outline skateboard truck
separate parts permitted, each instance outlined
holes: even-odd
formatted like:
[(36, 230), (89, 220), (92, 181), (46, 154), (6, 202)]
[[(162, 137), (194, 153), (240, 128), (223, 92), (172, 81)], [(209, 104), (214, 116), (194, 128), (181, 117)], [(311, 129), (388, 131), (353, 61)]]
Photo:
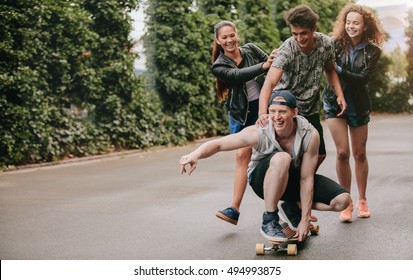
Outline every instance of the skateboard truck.
[[(292, 238), (284, 242), (270, 241), (268, 242), (272, 244), (272, 246), (270, 247), (265, 247), (265, 244), (259, 243), (256, 244), (256, 255), (263, 255), (267, 252), (287, 251), (287, 255), (297, 255), (298, 252), (297, 247), (298, 238)], [(319, 231), (319, 225), (313, 225), (312, 223), (309, 234), (314, 235), (318, 235)]]

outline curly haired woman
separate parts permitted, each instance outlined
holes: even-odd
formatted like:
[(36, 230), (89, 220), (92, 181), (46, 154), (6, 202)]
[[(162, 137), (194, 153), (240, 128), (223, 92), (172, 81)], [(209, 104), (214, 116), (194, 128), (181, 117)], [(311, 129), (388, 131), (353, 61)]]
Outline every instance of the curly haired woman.
[[(340, 108), (337, 103), (335, 93), (328, 84), (325, 88), (323, 94), (323, 104), (327, 123), (336, 147), (336, 170), (339, 182), (349, 193), (351, 188), (352, 173), (349, 161), (350, 155), (350, 143), (355, 165), (355, 176), (358, 189), (358, 218), (370, 218), (370, 210), (367, 203), (366, 192), (369, 167), (366, 152), (366, 147), (368, 135), (368, 125), (370, 118), (371, 103), (366, 88), (369, 79), (381, 55), (380, 45), (385, 41), (385, 34), (377, 17), (370, 9), (359, 5), (348, 4), (339, 13), (332, 33), (335, 43), (336, 62), (335, 67), (336, 71), (339, 76), (347, 105), (347, 110), (344, 115), (337, 117)], [(340, 222), (352, 222), (353, 202), (347, 208), (340, 213)]]

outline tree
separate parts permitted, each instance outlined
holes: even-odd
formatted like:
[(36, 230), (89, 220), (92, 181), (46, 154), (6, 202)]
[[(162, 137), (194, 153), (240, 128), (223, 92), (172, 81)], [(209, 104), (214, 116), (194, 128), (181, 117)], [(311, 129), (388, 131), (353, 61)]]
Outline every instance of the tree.
[[(2, 41), (0, 48), (1, 57), (0, 70), (0, 165), (6, 165), (23, 162), (35, 162), (56, 159), (65, 154), (77, 152), (83, 148), (87, 139), (81, 137), (83, 132), (95, 133), (93, 127), (75, 120), (70, 115), (70, 110), (71, 99), (74, 103), (81, 104), (80, 95), (73, 95), (74, 88), (83, 87), (86, 92), (89, 87), (87, 81), (76, 81), (75, 76), (81, 71), (87, 68), (83, 54), (92, 47), (96, 34), (87, 27), (91, 23), (90, 14), (81, 9), (77, 1), (48, 1), (36, 2), (25, 0), (3, 1), (0, 8), (1, 17)], [(90, 146), (99, 149), (98, 145)]]
[(405, 80), (407, 76), (407, 72), (408, 62), (406, 56), (406, 55), (401, 49), (398, 45), (396, 48), (389, 53), (389, 55), (391, 58), (392, 62), (389, 66), (389, 71), (391, 76), (395, 78), (403, 81)]
[(373, 102), (373, 110), (380, 112), (389, 112), (393, 113), (408, 112), (413, 113), (413, 104), (411, 103), (413, 91), (412, 82), (412, 66), (412, 39), (413, 33), (411, 29), (413, 18), (413, 9), (411, 9), (408, 18), (410, 22), (409, 26), (406, 30), (406, 34), (408, 39), (408, 46), (407, 54), (402, 53), (400, 48), (395, 48), (390, 54), (383, 53), (375, 72), (373, 73), (371, 82), (369, 83), (370, 95)]
[(282, 42), (291, 37), (291, 32), (284, 19), (284, 13), (293, 7), (299, 4), (301, 2), (298, 0), (270, 0), (271, 3), (274, 8), (273, 11), (273, 16), (276, 26), (279, 31), (280, 35), (280, 39)]
[[(56, 160), (69, 156), (81, 156), (106, 152), (110, 149), (144, 147), (158, 143), (165, 143), (164, 139), (156, 134), (151, 120), (157, 120), (152, 111), (160, 111), (154, 101), (149, 104), (141, 103), (149, 100), (143, 86), (144, 81), (133, 74), (133, 54), (129, 51), (133, 43), (128, 37), (131, 30), (131, 21), (127, 12), (137, 7), (138, 0), (115, 1), (73, 0), (51, 0), (35, 1), (23, 0), (9, 1), (5, 0), (0, 3), (1, 22), (0, 65), (0, 169), (8, 165)], [(155, 109), (148, 112), (146, 108)]]
[(280, 43), (279, 32), (271, 16), (272, 6), (268, 0), (261, 1), (251, 0), (247, 0), (242, 2), (240, 16), (245, 27), (241, 30), (241, 34), (244, 34), (244, 41), (254, 43), (262, 49), (269, 54), (273, 49), (278, 47)]
[(211, 49), (213, 38), (213, 34), (208, 26), (205, 18), (199, 10), (192, 8), (192, 1), (148, 1), (147, 16), (147, 32), (144, 39), (148, 64), (148, 73), (162, 101), (164, 112), (169, 115), (166, 119), (168, 125), (176, 129), (173, 142), (177, 143), (209, 134), (214, 134), (219, 127), (219, 119), (216, 111), (217, 103), (214, 92), (211, 87), (213, 83), (210, 71)]
[(239, 5), (239, 0), (206, 0), (198, 2), (198, 7), (202, 13), (214, 20), (210, 21), (213, 23), (217, 23), (222, 20), (227, 20), (232, 21), (235, 23), (238, 21), (239, 17), (238, 9)]
[(99, 37), (94, 47), (91, 51), (92, 55), (91, 60), (91, 66), (98, 74), (101, 86), (95, 90), (95, 95), (93, 96), (94, 112), (95, 121), (104, 132), (105, 134), (110, 136), (112, 145), (119, 148), (135, 147), (134, 143), (138, 137), (139, 132), (137, 128), (134, 114), (127, 105), (131, 103), (135, 83), (131, 82), (134, 78), (133, 67), (133, 54), (131, 50), (133, 46), (133, 42), (128, 38), (131, 31), (131, 19), (128, 15), (128, 12), (137, 7), (137, 0), (131, 0), (124, 1), (110, 0), (102, 1), (96, 0), (83, 1), (83, 6), (93, 17), (93, 21), (90, 27)]
[(368, 93), (372, 102), (372, 111), (377, 112), (388, 112), (393, 113), (412, 112), (412, 105), (408, 101), (411, 96), (410, 92), (408, 88), (408, 84), (404, 79), (400, 79), (390, 74), (390, 67), (392, 64), (392, 59), (387, 53), (382, 53), (377, 65), (370, 77), (369, 83), (367, 85)]

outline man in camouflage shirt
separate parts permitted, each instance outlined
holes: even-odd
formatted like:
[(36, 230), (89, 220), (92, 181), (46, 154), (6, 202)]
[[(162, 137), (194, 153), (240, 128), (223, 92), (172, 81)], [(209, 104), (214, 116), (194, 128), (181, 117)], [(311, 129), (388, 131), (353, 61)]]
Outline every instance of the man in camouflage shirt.
[(257, 123), (263, 126), (267, 125), (268, 121), (267, 106), (272, 91), (288, 90), (294, 94), (297, 100), (300, 113), (319, 131), (320, 139), (318, 166), (325, 159), (326, 153), (322, 127), (320, 121), (319, 112), (321, 108), (320, 87), (323, 72), (325, 72), (328, 82), (334, 90), (337, 96), (337, 100), (342, 110), (339, 115), (343, 114), (346, 109), (346, 104), (337, 74), (334, 70), (333, 64), (335, 60), (334, 53), (334, 46), (332, 38), (316, 31), (319, 16), (315, 13), (306, 5), (300, 5), (288, 11), (285, 15), (285, 19), (291, 30), (292, 36), (283, 43), (280, 47), (268, 73), (264, 84), (261, 90), (259, 104), (259, 118)]

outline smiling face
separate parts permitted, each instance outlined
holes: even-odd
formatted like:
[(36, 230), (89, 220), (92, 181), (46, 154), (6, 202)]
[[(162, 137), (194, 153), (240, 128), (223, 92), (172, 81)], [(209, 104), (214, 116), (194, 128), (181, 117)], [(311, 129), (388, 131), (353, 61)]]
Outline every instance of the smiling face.
[(303, 27), (291, 25), (290, 28), (294, 39), (298, 44), (301, 49), (304, 53), (308, 53), (315, 48), (316, 44), (315, 43), (315, 37), (314, 33), (316, 29), (314, 28), (307, 27)]
[[(271, 119), (275, 130), (278, 135), (283, 134), (283, 132), (287, 133), (293, 129), (294, 127), (294, 118), (297, 114), (299, 109), (295, 108), (291, 108), (286, 105), (275, 104), (271, 104), (269, 107), (268, 112), (269, 110), (269, 116)], [(274, 99), (274, 100), (279, 101), (284, 101), (285, 103), (285, 99), (279, 96), (275, 98)]]
[(363, 34), (366, 29), (366, 28), (363, 17), (360, 13), (354, 12), (349, 12), (346, 17), (345, 29), (347, 34), (350, 38), (350, 39), (354, 46), (361, 42), (363, 35)]
[(237, 51), (238, 49), (238, 38), (236, 30), (233, 27), (229, 26), (223, 26), (223, 27), (219, 29), (217, 33), (217, 37), (215, 39), (218, 44), (223, 48), (225, 54), (231, 53)]

